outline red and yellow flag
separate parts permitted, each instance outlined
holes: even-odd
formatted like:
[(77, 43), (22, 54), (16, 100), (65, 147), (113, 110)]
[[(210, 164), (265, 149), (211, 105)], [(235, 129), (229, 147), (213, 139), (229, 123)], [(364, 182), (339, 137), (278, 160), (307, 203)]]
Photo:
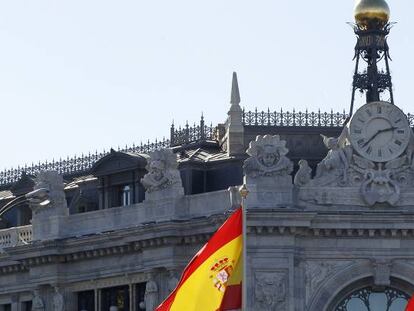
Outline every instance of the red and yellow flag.
[(413, 296), (408, 303), (406, 307), (405, 311), (414, 311), (414, 296)]
[(176, 288), (156, 310), (157, 311), (220, 311), (241, 309), (242, 259), (242, 209), (240, 208), (234, 212), (195, 256), (186, 267)]

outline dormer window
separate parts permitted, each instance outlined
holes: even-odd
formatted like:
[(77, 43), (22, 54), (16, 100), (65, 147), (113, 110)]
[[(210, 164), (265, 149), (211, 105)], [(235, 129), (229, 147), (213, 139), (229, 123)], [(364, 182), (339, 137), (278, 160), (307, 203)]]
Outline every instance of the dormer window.
[(128, 185), (127, 185), (122, 188), (122, 197), (121, 202), (122, 206), (127, 206), (131, 204), (131, 187)]

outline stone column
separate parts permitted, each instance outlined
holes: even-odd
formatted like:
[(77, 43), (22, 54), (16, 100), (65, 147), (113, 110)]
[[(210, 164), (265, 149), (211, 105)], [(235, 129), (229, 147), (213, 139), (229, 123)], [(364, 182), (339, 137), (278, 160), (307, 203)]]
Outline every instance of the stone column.
[(11, 311), (21, 311), (22, 307), (21, 309), (21, 304), (19, 300), (19, 296), (17, 295), (13, 295), (11, 298)]
[(100, 305), (100, 291), (95, 287), (94, 291), (95, 305), (95, 311), (99, 311)]
[(65, 290), (64, 293), (64, 311), (78, 311), (78, 297), (76, 292), (72, 292), (68, 290)]
[(112, 197), (111, 193), (111, 189), (109, 185), (110, 183), (110, 177), (104, 177), (104, 209), (110, 208), (112, 203), (111, 201)]

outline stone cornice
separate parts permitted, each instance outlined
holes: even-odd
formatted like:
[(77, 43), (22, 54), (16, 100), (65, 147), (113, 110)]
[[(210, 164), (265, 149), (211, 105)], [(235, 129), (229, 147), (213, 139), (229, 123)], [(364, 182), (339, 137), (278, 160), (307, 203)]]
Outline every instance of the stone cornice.
[(0, 265), (0, 275), (5, 274), (26, 271), (32, 267), (43, 265), (57, 264), (61, 264), (103, 257), (113, 256), (144, 251), (149, 248), (180, 245), (197, 245), (205, 243), (211, 236), (211, 235), (225, 219), (225, 215), (213, 215), (213, 216), (181, 221), (148, 224), (143, 227), (131, 228), (114, 232), (108, 232), (101, 234), (61, 240), (56, 240), (37, 242), (27, 245), (10, 248), (6, 250), (8, 254), (7, 260), (13, 260), (11, 264), (6, 264), (2, 268)]
[(409, 213), (389, 212), (385, 213), (381, 212), (363, 212), (355, 214), (343, 213), (324, 213), (291, 211), (270, 212), (263, 212), (249, 211), (248, 229), (248, 233), (261, 235), (265, 234), (278, 235), (312, 236), (319, 237), (371, 237), (386, 238), (414, 238), (414, 213)]

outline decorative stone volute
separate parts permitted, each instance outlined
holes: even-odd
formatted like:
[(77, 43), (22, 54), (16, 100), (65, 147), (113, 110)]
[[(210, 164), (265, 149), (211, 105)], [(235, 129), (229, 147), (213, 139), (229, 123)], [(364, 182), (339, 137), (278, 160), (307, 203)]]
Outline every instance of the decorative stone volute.
[(274, 207), (286, 207), (292, 205), (292, 189), (293, 189), (291, 173), (293, 169), (293, 164), (286, 156), (289, 150), (286, 147), (286, 141), (280, 139), (279, 135), (267, 135), (263, 136), (257, 136), (255, 141), (250, 142), (247, 153), (250, 157), (244, 161), (245, 184), (250, 192), (247, 201), (249, 207), (256, 207), (258, 206), (267, 208)]

